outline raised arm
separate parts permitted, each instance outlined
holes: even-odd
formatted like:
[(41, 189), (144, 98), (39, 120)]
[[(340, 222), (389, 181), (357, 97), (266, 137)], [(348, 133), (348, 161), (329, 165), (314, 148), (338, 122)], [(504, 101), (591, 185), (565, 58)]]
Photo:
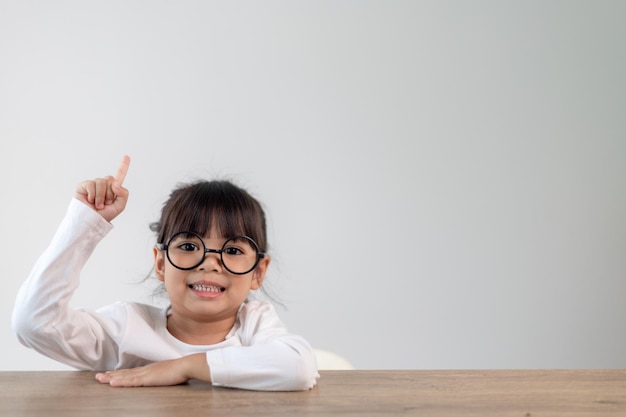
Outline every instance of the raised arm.
[(109, 324), (101, 321), (92, 314), (70, 308), (69, 303), (74, 292), (79, 286), (81, 270), (97, 245), (112, 227), (110, 221), (124, 210), (129, 193), (122, 185), (130, 160), (125, 156), (116, 174), (105, 178), (82, 182), (78, 187), (68, 209), (51, 242), (39, 258), (18, 293), (13, 313), (13, 328), (22, 343), (56, 360), (81, 369), (100, 369), (115, 363), (116, 348), (110, 336)]

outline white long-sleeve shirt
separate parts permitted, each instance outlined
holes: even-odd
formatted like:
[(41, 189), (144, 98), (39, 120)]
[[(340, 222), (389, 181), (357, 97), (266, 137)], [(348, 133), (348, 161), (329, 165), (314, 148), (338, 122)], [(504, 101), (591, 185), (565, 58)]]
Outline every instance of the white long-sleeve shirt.
[(250, 301), (241, 307), (235, 324), (223, 342), (211, 345), (191, 345), (176, 339), (167, 330), (168, 309), (132, 302), (118, 302), (94, 311), (73, 309), (69, 307), (70, 299), (79, 285), (81, 270), (97, 245), (113, 226), (97, 213), (74, 198), (51, 243), (38, 260), (29, 276), (19, 290), (13, 314), (13, 327), (21, 343), (53, 359), (82, 370), (103, 370), (131, 368), (158, 361), (178, 358), (196, 353), (205, 353), (214, 385), (257, 390), (305, 390), (314, 387), (319, 376), (312, 348), (302, 337), (288, 333), (271, 304), (263, 301)]

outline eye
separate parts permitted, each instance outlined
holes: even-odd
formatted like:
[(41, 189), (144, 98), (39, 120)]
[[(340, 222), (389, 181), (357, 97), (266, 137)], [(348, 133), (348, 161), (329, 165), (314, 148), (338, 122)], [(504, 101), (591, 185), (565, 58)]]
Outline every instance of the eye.
[(240, 248), (233, 246), (228, 246), (223, 249), (223, 253), (227, 255), (242, 255), (245, 253)]
[(237, 237), (231, 238), (225, 242), (223, 249), (223, 254), (237, 256), (235, 255), (255, 256), (257, 252), (255, 248), (256, 246), (253, 241), (249, 238), (240, 236), (241, 237)]
[(176, 246), (177, 249), (183, 251), (190, 251), (188, 252), (200, 250), (199, 249), (199, 247), (196, 243), (192, 242), (182, 242)]

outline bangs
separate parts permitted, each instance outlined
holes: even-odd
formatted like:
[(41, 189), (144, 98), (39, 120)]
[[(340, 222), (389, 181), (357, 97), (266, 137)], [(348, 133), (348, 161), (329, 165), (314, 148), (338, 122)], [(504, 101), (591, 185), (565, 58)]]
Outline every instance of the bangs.
[(172, 194), (164, 210), (166, 217), (161, 219), (162, 230), (159, 236), (162, 243), (166, 242), (176, 233), (183, 231), (192, 231), (202, 236), (208, 236), (213, 228), (223, 239), (240, 235), (250, 236), (260, 247), (266, 247), (265, 230), (265, 216), (258, 202), (243, 190), (228, 182), (222, 181), (207, 181), (193, 184), (185, 188), (178, 190)]
[(191, 201), (185, 202), (185, 209), (180, 211), (181, 215), (172, 221), (171, 234), (174, 234), (180, 231), (192, 231), (202, 236), (209, 236), (212, 229), (216, 231), (218, 235), (210, 237), (222, 237), (226, 238), (241, 235), (250, 235), (251, 231), (246, 226), (242, 210), (236, 206), (231, 206), (213, 198), (208, 198), (203, 201), (198, 198)]

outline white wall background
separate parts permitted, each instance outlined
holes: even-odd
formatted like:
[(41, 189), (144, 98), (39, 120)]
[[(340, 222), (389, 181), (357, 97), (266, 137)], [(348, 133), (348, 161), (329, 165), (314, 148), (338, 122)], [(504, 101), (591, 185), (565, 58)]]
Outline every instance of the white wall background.
[(0, 256), (4, 286), (0, 296), (1, 370), (66, 369), (19, 345), (9, 325), (16, 290), (55, 231), (78, 181), (113, 173), (125, 152), (133, 157), (126, 184), (132, 195), (127, 209), (87, 266), (74, 305), (95, 308), (122, 298), (150, 302), (151, 286), (136, 284), (150, 271), (152, 237), (147, 225), (156, 219), (162, 202), (177, 182), (198, 177), (228, 176), (247, 188), (267, 206), (274, 263), (267, 279), (288, 309), (279, 312), (291, 331), (304, 335), (314, 346), (343, 353), (359, 368), (461, 368), (626, 367), (626, 81), (626, 1), (392, 1), (44, 1), (0, 0), (0, 173), (2, 180)]

